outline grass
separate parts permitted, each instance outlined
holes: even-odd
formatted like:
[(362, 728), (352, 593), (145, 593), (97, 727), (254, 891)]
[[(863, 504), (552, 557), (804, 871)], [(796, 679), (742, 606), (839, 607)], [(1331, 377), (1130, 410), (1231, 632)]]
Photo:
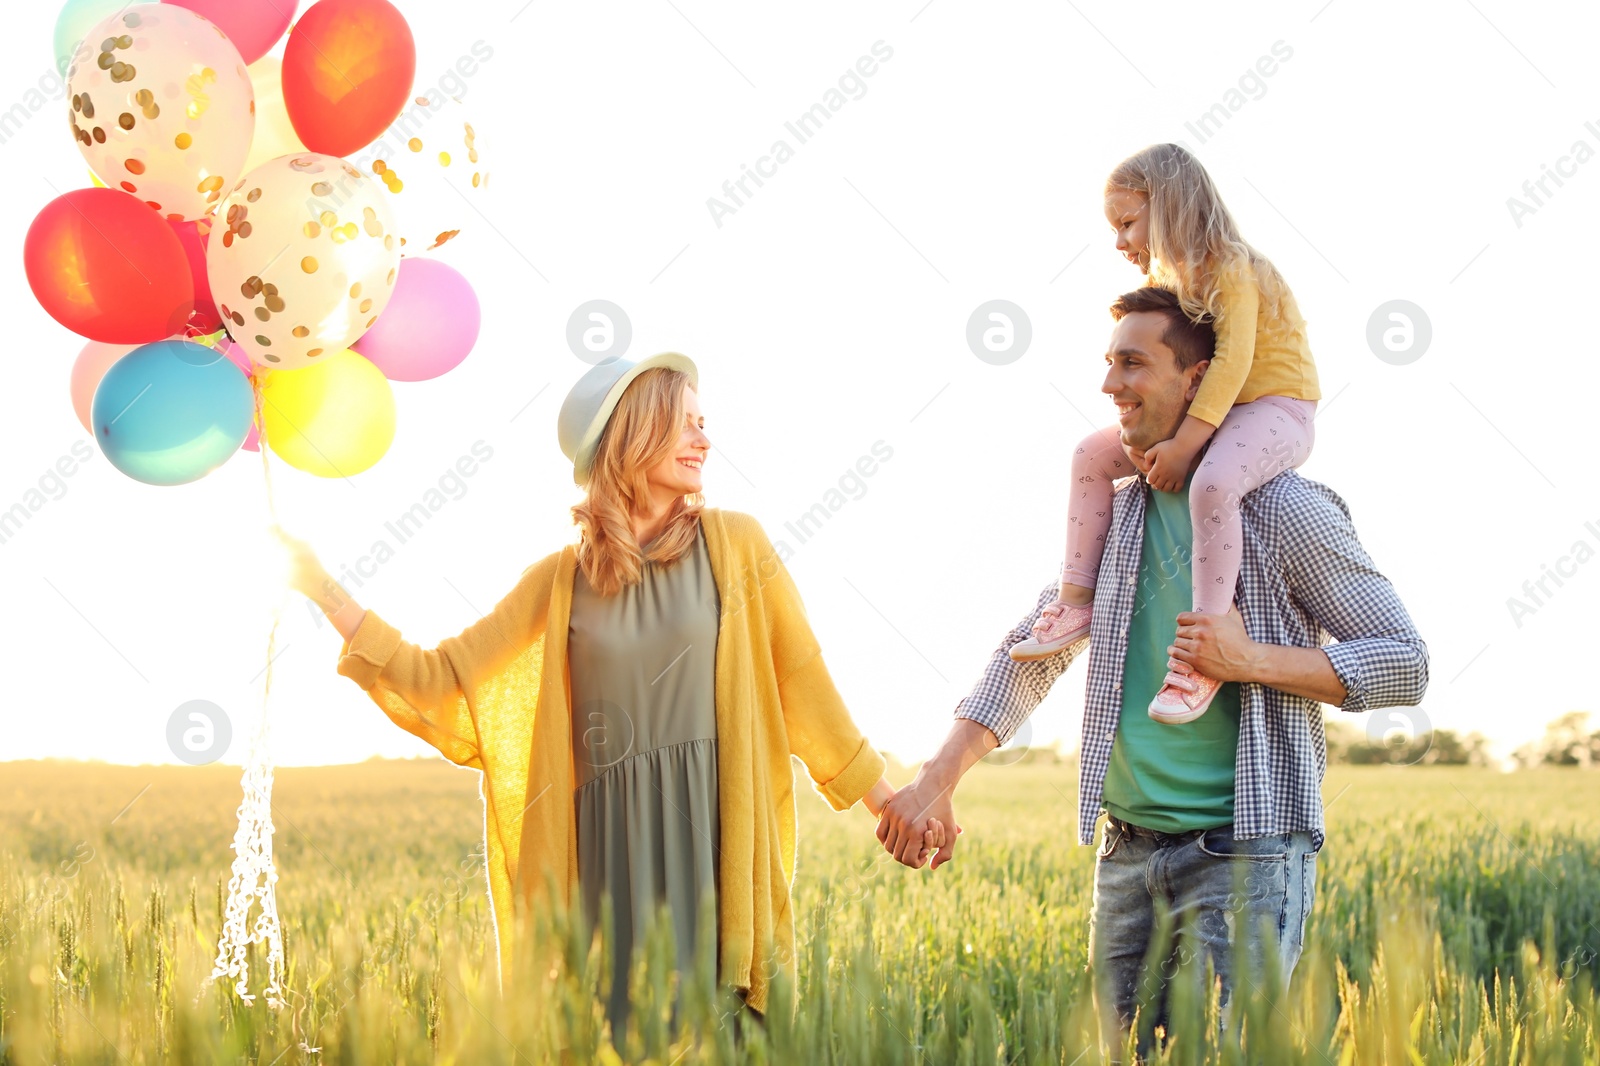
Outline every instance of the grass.
[[(900, 869), (880, 853), (864, 811), (835, 815), (802, 784), (795, 908), (800, 953), (798, 986), (779, 983), (767, 1026), (742, 1037), (708, 984), (687, 982), (681, 1026), (667, 1025), (668, 977), (662, 964), (635, 971), (636, 1024), (611, 1049), (598, 1000), (602, 950), (554, 928), (565, 962), (548, 995), (503, 1002), (493, 993), (494, 937), (481, 866), (481, 810), (476, 775), (433, 760), (277, 771), (273, 798), (290, 1009), (242, 1004), (223, 984), (200, 990), (216, 952), (240, 788), (236, 767), (122, 767), (50, 761), (0, 764), (0, 1063), (504, 1063), (519, 1062), (1068, 1063), (1101, 1061), (1085, 964), (1094, 850), (1075, 844), (1076, 773), (1070, 763), (978, 767), (956, 797), (965, 832), (957, 860), (935, 873)], [(1214, 996), (1176, 996), (1172, 1037), (1152, 1062), (1578, 1064), (1600, 1061), (1600, 816), (1600, 773), (1548, 770), (1508, 774), (1469, 768), (1334, 767), (1324, 785), (1329, 824), (1305, 951), (1287, 995), (1244, 995), (1244, 1052), (1210, 1037)]]

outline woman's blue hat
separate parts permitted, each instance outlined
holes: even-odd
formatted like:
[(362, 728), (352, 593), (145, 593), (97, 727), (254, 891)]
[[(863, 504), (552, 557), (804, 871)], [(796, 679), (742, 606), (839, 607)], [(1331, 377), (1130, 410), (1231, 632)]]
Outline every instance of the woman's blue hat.
[(634, 378), (646, 370), (656, 367), (665, 367), (687, 373), (692, 388), (698, 389), (698, 370), (691, 359), (675, 351), (651, 356), (636, 363), (615, 357), (594, 365), (574, 385), (562, 404), (558, 417), (558, 435), (561, 450), (574, 464), (574, 480), (580, 487), (587, 483), (600, 438), (620, 398)]

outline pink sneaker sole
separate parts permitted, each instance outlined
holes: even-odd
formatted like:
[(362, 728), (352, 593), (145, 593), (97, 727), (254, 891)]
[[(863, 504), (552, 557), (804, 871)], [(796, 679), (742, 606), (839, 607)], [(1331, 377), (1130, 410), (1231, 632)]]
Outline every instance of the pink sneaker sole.
[(1151, 718), (1165, 724), (1181, 724), (1196, 719), (1205, 713), (1221, 686), (1221, 682), (1196, 672), (1177, 659), (1168, 658), (1169, 671), (1161, 688), (1148, 707), (1148, 713)]
[(1009, 655), (1015, 661), (1032, 661), (1048, 657), (1087, 637), (1091, 629), (1092, 606), (1077, 606), (1058, 601), (1047, 606), (1033, 627), (1033, 636), (1009, 648)]

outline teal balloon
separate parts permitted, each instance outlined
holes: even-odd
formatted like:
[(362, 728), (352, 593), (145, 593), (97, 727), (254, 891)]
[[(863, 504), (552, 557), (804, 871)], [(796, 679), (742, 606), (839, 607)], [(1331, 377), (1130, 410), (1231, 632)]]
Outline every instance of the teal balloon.
[(188, 341), (168, 339), (136, 347), (111, 366), (97, 386), (91, 407), (91, 419), (99, 448), (119, 471), (143, 483), (164, 486), (183, 484), (205, 477), (240, 449), (254, 421), (254, 393), (248, 379), (227, 356), (211, 348)]
[(150, 2), (152, 0), (67, 0), (57, 18), (54, 34), (54, 50), (57, 74), (64, 78), (69, 64), (78, 44), (84, 37), (88, 30), (104, 19), (126, 8)]

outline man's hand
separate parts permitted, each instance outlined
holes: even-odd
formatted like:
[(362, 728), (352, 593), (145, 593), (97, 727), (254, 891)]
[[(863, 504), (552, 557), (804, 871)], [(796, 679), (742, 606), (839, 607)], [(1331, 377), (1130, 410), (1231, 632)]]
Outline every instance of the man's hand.
[(1142, 453), (1147, 464), (1146, 478), (1151, 487), (1164, 492), (1175, 493), (1181, 491), (1186, 480), (1195, 452), (1175, 438), (1154, 443)]
[(1249, 638), (1237, 610), (1231, 606), (1226, 614), (1195, 612), (1182, 612), (1177, 615), (1178, 628), (1174, 644), (1167, 647), (1168, 654), (1202, 674), (1220, 681), (1254, 681), (1260, 678), (1263, 647)]
[(956, 839), (962, 831), (954, 816), (952, 797), (956, 785), (969, 769), (999, 745), (999, 740), (989, 728), (971, 719), (957, 718), (936, 754), (922, 765), (912, 783), (897, 792), (884, 808), (877, 829), (878, 838), (898, 861), (919, 869), (924, 858), (918, 853), (925, 846), (924, 835), (933, 820), (937, 822), (942, 839), (931, 862), (934, 869), (953, 858)]
[(919, 869), (927, 858), (925, 844), (930, 818), (938, 822), (943, 841), (933, 856), (931, 865), (934, 869), (953, 858), (956, 838), (962, 830), (955, 818), (952, 801), (954, 783), (946, 786), (927, 775), (925, 766), (911, 784), (895, 793), (883, 809), (877, 829), (877, 837), (898, 862)]

